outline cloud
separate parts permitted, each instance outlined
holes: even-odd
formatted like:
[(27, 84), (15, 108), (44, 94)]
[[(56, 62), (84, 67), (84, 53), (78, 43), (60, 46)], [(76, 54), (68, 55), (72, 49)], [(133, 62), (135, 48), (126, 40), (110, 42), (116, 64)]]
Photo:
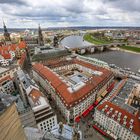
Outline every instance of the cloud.
[(1, 0), (0, 3), (1, 4), (16, 4), (17, 5), (26, 4), (24, 0)]
[[(7, 19), (8, 26), (13, 27), (18, 25), (18, 27), (29, 26), (37, 25), (38, 23), (43, 24), (44, 28), (46, 26), (65, 26), (63, 25), (70, 26), (78, 25), (99, 26), (97, 25), (104, 26), (110, 26), (115, 25), (119, 26), (123, 25), (130, 26), (128, 25), (138, 26), (140, 25), (139, 20), (140, 22), (140, 2), (137, 0), (133, 0), (133, 2), (130, 0), (76, 0), (24, 0), (3, 0), (5, 1), (0, 1), (0, 15), (6, 19)], [(33, 23), (33, 25), (28, 23), (31, 22)]]

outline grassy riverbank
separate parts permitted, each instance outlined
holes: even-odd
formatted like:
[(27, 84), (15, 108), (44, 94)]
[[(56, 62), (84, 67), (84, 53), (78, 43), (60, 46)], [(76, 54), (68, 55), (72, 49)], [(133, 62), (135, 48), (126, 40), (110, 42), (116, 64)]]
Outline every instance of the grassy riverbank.
[(122, 49), (135, 52), (140, 53), (140, 48), (132, 46), (122, 46), (118, 48)]
[(108, 44), (112, 42), (110, 42), (102, 39), (95, 38), (93, 35), (89, 34), (85, 34), (84, 36), (84, 40), (85, 40), (96, 45)]

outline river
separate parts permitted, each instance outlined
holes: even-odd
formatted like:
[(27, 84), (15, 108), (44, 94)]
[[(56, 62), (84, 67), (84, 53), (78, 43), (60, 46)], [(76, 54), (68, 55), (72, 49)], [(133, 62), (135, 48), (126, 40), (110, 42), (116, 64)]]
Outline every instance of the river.
[[(137, 72), (140, 67), (140, 54), (131, 53), (129, 52), (118, 51), (114, 50), (116, 51), (105, 51), (105, 52), (90, 54), (84, 56), (86, 56), (99, 59), (106, 62), (110, 64), (115, 64), (115, 65), (120, 67), (123, 68), (130, 68), (131, 70), (132, 71)], [(65, 38), (61, 41), (61, 42), (63, 46), (67, 46), (72, 48), (76, 46), (78, 47), (79, 46), (88, 45), (87, 43), (89, 42), (83, 41), (83, 37), (75, 36), (70, 36)], [(82, 43), (84, 42), (84, 44)]]
[(84, 40), (83, 41), (83, 36), (73, 35), (66, 37), (61, 41), (61, 44), (62, 46), (66, 46), (70, 48), (79, 48), (92, 45), (92, 44)]

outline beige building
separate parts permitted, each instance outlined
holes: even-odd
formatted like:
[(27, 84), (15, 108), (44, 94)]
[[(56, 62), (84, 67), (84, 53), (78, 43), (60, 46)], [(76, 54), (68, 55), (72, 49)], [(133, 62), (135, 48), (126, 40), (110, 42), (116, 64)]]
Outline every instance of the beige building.
[(22, 127), (18, 114), (15, 104), (15, 103), (12, 102), (14, 101), (10, 95), (8, 95), (1, 93), (0, 96), (0, 139), (3, 140), (26, 140), (26, 139), (23, 128)]

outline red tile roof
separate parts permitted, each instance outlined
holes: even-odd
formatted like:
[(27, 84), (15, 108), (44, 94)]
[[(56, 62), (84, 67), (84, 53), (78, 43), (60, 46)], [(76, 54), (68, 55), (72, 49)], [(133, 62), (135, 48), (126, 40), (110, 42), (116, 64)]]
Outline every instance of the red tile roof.
[(11, 54), (9, 53), (4, 53), (0, 54), (2, 55), (4, 59), (11, 59)]
[(36, 89), (32, 89), (29, 95), (29, 98), (30, 96), (32, 100), (35, 104), (39, 99), (41, 95), (42, 97), (42, 95), (40, 91)]
[(11, 57), (9, 52), (11, 51), (15, 51), (14, 52), (18, 49), (25, 49), (26, 47), (26, 43), (23, 41), (22, 41), (17, 45), (18, 44), (13, 44), (0, 46), (0, 55), (1, 55), (6, 59), (10, 59)]
[[(133, 125), (132, 131), (139, 136), (140, 136), (140, 119), (139, 121), (140, 112), (136, 112), (136, 114), (132, 114), (128, 112), (124, 109), (123, 109), (116, 105), (110, 102), (107, 101), (105, 102), (104, 103), (99, 105), (97, 108), (97, 110), (101, 111), (106, 105), (108, 105), (107, 110), (106, 108), (104, 112), (105, 114), (111, 109), (109, 108), (113, 108), (112, 112), (107, 116), (111, 118), (112, 116), (115, 112), (116, 111), (118, 111), (118, 113), (120, 112), (122, 113), (120, 118), (120, 122), (119, 122), (122, 126), (123, 122), (124, 116), (127, 116), (126, 122), (127, 122), (125, 127), (129, 129), (130, 125), (130, 120), (132, 119), (134, 120)], [(117, 121), (117, 117), (118, 119), (117, 114), (115, 118), (114, 116), (114, 120)]]
[(95, 89), (98, 85), (106, 80), (109, 76), (112, 77), (111, 75), (113, 75), (112, 72), (104, 68), (98, 67), (98, 68), (89, 63), (82, 61), (78, 60), (74, 60), (74, 63), (76, 63), (86, 67), (90, 68), (94, 70), (98, 70), (104, 73), (100, 76), (96, 76), (92, 77), (92, 80), (93, 82), (88, 81), (85, 86), (84, 86), (80, 89), (79, 90), (74, 92), (75, 93), (70, 93), (67, 88), (69, 87), (53, 72), (48, 67), (44, 66), (43, 65), (38, 63), (33, 66), (33, 70), (35, 70), (39, 75), (45, 79), (47, 79), (50, 83), (55, 89), (56, 91), (62, 98), (68, 106), (69, 107), (70, 105), (74, 105), (74, 103), (81, 99), (82, 101), (84, 96), (85, 97), (89, 96), (90, 95), (86, 95), (91, 91)]

